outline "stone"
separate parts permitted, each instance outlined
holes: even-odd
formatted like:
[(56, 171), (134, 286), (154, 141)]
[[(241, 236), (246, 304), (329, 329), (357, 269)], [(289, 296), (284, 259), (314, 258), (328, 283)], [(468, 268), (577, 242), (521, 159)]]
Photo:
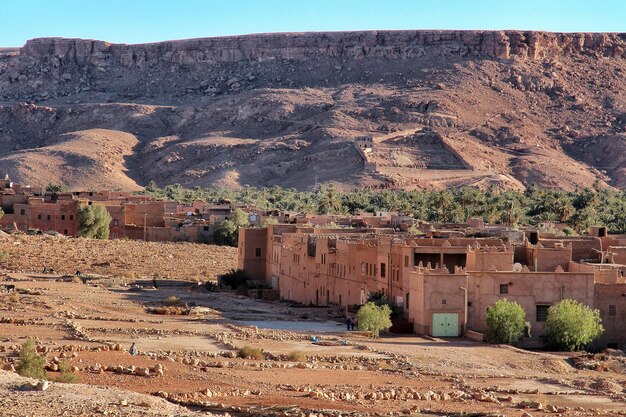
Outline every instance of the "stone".
[(48, 381), (44, 380), (42, 381), (40, 381), (35, 385), (35, 389), (38, 391), (45, 391), (50, 388), (50, 384)]

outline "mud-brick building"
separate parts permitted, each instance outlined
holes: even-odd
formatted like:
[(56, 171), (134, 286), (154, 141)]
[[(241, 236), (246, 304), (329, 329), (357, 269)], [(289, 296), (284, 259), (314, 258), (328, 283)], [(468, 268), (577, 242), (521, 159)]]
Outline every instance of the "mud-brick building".
[(109, 191), (62, 192), (47, 192), (43, 189), (36, 189), (13, 184), (8, 177), (0, 181), (0, 206), (5, 214), (0, 220), (0, 228), (16, 228), (25, 232), (31, 229), (43, 231), (53, 231), (69, 236), (77, 236), (79, 230), (78, 211), (82, 205), (103, 205), (111, 216), (109, 238), (128, 238), (152, 241), (168, 241), (211, 242), (216, 222), (224, 218), (231, 209), (230, 205), (217, 205), (197, 202), (192, 206), (195, 211), (188, 215), (179, 211), (181, 206), (174, 202), (162, 201), (144, 195), (133, 195), (127, 192)]
[(469, 330), (484, 334), (487, 329), (485, 319), (487, 308), (502, 298), (517, 301), (524, 309), (535, 341), (542, 334), (549, 307), (564, 299), (573, 299), (600, 310), (606, 330), (596, 347), (626, 347), (626, 265), (614, 262), (620, 259), (624, 236), (603, 236), (601, 228), (592, 229), (587, 237), (561, 237), (532, 230), (519, 232), (500, 229), (497, 237), (493, 229), (489, 231), (490, 237), (473, 237), (475, 224), (464, 232), (456, 225), (453, 233), (435, 229), (428, 237), (418, 237), (388, 229), (324, 229), (289, 224), (239, 230), (239, 268), (245, 269), (255, 280), (263, 280), (279, 291), (281, 298), (312, 305), (336, 305), (348, 310), (350, 306), (364, 304), (372, 294), (385, 295), (394, 305), (403, 309), (404, 318), (410, 322), (415, 332), (440, 337), (462, 336)]

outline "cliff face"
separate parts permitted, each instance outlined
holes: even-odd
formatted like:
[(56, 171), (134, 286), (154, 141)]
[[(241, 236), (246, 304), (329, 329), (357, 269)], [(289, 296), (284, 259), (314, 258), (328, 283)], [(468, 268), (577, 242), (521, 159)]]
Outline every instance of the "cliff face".
[(38, 60), (47, 59), (55, 61), (80, 65), (137, 67), (152, 66), (161, 61), (183, 64), (192, 64), (289, 59), (301, 60), (323, 56), (347, 59), (381, 58), (392, 59), (412, 59), (430, 51), (446, 54), (466, 55), (482, 55), (506, 59), (515, 57), (536, 59), (578, 52), (592, 52), (611, 57), (625, 57), (626, 34), (586, 33), (562, 33), (503, 31), (391, 31), (379, 32), (298, 33), (249, 35), (236, 37), (207, 38), (134, 45), (116, 44), (100, 41), (76, 39), (42, 38), (28, 41), (19, 53), (22, 58)]

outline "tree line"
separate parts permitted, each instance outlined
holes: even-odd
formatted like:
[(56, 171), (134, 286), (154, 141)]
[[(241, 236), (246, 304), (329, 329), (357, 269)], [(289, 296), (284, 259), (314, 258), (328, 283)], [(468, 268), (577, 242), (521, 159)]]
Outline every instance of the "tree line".
[(146, 193), (157, 198), (167, 199), (189, 204), (197, 200), (216, 202), (231, 202), (237, 205), (253, 206), (261, 210), (285, 210), (308, 214), (357, 214), (361, 212), (392, 211), (411, 216), (417, 219), (434, 222), (463, 222), (470, 217), (480, 218), (489, 223), (497, 223), (510, 225), (529, 224), (535, 225), (544, 222), (567, 223), (570, 227), (569, 233), (582, 233), (591, 225), (604, 225), (613, 233), (626, 233), (626, 191), (604, 188), (597, 186), (571, 191), (544, 189), (531, 185), (525, 191), (466, 188), (427, 191), (415, 190), (368, 190), (340, 191), (331, 185), (320, 186), (315, 192), (301, 191), (277, 187), (267, 188), (245, 187), (241, 189), (201, 188), (185, 189), (180, 184), (169, 185), (159, 189), (152, 181), (146, 188)]

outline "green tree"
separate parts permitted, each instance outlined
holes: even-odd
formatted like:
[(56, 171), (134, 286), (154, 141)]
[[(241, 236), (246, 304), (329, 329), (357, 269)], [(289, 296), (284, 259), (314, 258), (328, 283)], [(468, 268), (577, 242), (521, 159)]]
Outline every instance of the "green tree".
[(79, 208), (78, 213), (79, 230), (78, 235), (82, 237), (101, 239), (109, 239), (109, 228), (112, 218), (105, 206), (99, 205), (86, 205)]
[(237, 246), (238, 238), (238, 231), (239, 227), (246, 227), (249, 223), (247, 213), (240, 209), (235, 209), (228, 215), (227, 219), (217, 224), (214, 234), (214, 243), (224, 245)]
[(318, 214), (334, 214), (341, 213), (343, 208), (341, 199), (339, 193), (333, 185), (329, 185), (329, 186), (321, 188), (320, 189), (317, 194), (318, 198)]
[(46, 187), (46, 192), (50, 192), (54, 193), (59, 192), (67, 192), (70, 190), (68, 186), (63, 184), (49, 183)]
[(389, 306), (385, 304), (385, 305), (378, 306), (373, 302), (368, 302), (360, 308), (357, 313), (357, 320), (359, 329), (371, 332), (375, 337), (379, 337), (380, 331), (391, 327), (391, 310)]
[(17, 369), (19, 375), (36, 379), (48, 379), (45, 370), (45, 358), (37, 355), (33, 341), (29, 339), (23, 343), (19, 354), (20, 360)]
[(594, 310), (583, 304), (571, 299), (565, 299), (549, 309), (547, 318), (544, 329), (544, 336), (547, 346), (561, 350), (573, 351), (581, 349), (588, 345), (597, 338), (604, 332), (599, 311)]
[(521, 306), (516, 302), (511, 302), (505, 299), (501, 299), (487, 309), (486, 318), (486, 322), (489, 329), (492, 341), (496, 343), (513, 344), (517, 342), (523, 335), (525, 327), (525, 312)]

